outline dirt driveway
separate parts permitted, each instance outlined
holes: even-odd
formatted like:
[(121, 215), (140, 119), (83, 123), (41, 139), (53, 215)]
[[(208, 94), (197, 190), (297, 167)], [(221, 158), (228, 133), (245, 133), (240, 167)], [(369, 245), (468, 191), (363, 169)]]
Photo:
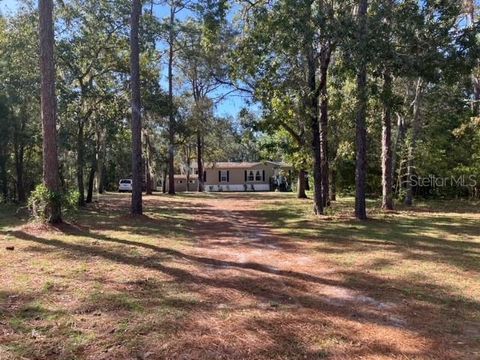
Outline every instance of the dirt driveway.
[(325, 358), (340, 359), (367, 358), (371, 359), (392, 358), (458, 358), (459, 353), (449, 349), (442, 338), (433, 338), (418, 326), (424, 316), (411, 314), (407, 303), (401, 299), (394, 300), (387, 296), (388, 301), (373, 297), (370, 290), (378, 279), (365, 289), (352, 285), (345, 275), (350, 275), (349, 269), (338, 268), (327, 254), (316, 251), (316, 239), (297, 238), (277, 229), (266, 221), (262, 209), (267, 205), (282, 202), (282, 194), (217, 194), (196, 199), (192, 211), (195, 215), (191, 230), (195, 240), (192, 256), (186, 256), (198, 269), (192, 287), (210, 302), (213, 310), (196, 314), (186, 335), (186, 344), (175, 340), (178, 346), (169, 354), (187, 353), (186, 358), (301, 358), (310, 359)]

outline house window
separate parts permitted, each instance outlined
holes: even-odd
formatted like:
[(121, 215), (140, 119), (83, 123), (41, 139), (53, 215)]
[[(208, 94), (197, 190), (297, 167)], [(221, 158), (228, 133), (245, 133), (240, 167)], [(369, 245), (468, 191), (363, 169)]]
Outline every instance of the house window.
[(260, 171), (258, 170), (257, 169), (255, 179), (256, 181), (260, 181), (262, 180)]
[(254, 176), (254, 172), (253, 171), (249, 171), (248, 180), (249, 181), (253, 181), (255, 180)]
[(220, 182), (228, 182), (228, 171), (224, 170), (222, 170), (221, 173), (220, 178)]

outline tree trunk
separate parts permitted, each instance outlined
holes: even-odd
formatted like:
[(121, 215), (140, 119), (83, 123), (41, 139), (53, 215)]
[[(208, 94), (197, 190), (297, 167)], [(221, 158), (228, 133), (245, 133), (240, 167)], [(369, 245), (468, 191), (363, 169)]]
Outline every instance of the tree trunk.
[(64, 173), (65, 166), (64, 163), (60, 163), (59, 166), (59, 176), (60, 186), (62, 191), (65, 192), (68, 190), (67, 187), (65, 178)]
[(152, 195), (153, 191), (153, 179), (150, 167), (149, 162), (147, 159), (145, 163), (146, 165), (146, 188), (146, 194), (148, 195)]
[(323, 214), (322, 176), (321, 148), (320, 143), (320, 134), (318, 116), (318, 99), (314, 94), (316, 90), (316, 67), (313, 53), (313, 49), (310, 49), (307, 57), (308, 65), (308, 79), (307, 79), (310, 92), (307, 101), (307, 111), (309, 118), (310, 126), (312, 134), (312, 149), (314, 160), (313, 168), (314, 188), (314, 209), (313, 207), (314, 214), (319, 215)]
[(169, 140), (168, 163), (169, 180), (168, 193), (172, 195), (176, 194), (175, 193), (174, 170), (174, 152), (175, 130), (174, 105), (173, 102), (173, 67), (174, 51), (173, 47), (174, 37), (174, 30), (173, 28), (175, 20), (175, 9), (172, 4), (170, 11), (169, 47), (168, 72), (168, 88), (169, 110)]
[[(39, 0), (39, 22), (40, 44), (40, 63), (41, 85), (41, 108), (43, 143), (43, 180), (45, 185), (49, 191), (56, 193), (60, 192), (59, 183), (59, 166), (57, 150), (56, 117), (55, 78), (54, 47), (53, 6), (53, 0)], [(57, 200), (52, 200), (47, 208), (46, 219), (51, 223), (57, 223), (61, 222), (61, 203)]]
[(152, 151), (151, 150), (150, 138), (146, 132), (144, 132), (145, 144), (145, 166), (146, 188), (146, 194), (148, 195), (152, 195), (153, 191), (153, 179), (151, 167), (151, 161), (152, 163), (151, 155)]
[(90, 203), (93, 201), (94, 183), (95, 179), (95, 175), (97, 167), (96, 161), (94, 161), (91, 168), (89, 173), (88, 184), (88, 188), (87, 192), (86, 203)]
[(99, 132), (98, 135), (99, 146), (98, 155), (97, 168), (96, 172), (97, 184), (98, 189), (97, 190), (99, 194), (103, 194), (104, 190), (104, 180), (103, 182), (104, 167), (106, 152), (105, 133), (103, 132)]
[(166, 186), (167, 188), (167, 172), (168, 174), (166, 167), (163, 172), (162, 190), (162, 194), (163, 193), (165, 194), (167, 191)]
[[(473, 92), (473, 98), (472, 109), (474, 116), (480, 116), (480, 60), (477, 59), (476, 65), (473, 70), (472, 76)], [(467, 11), (469, 18), (471, 27), (474, 28), (476, 23), (476, 4), (475, 0), (468, 0), (467, 3)]]
[[(397, 153), (398, 153), (401, 145), (404, 141), (405, 135), (405, 126), (404, 119), (401, 115), (397, 113), (397, 130), (393, 147), (392, 158), (392, 177), (395, 177), (397, 170), (397, 161), (398, 157)], [(398, 195), (398, 191), (401, 187), (401, 180), (396, 187), (396, 192)], [(398, 174), (399, 178), (401, 175), (401, 169), (399, 169)]]
[(85, 201), (84, 178), (84, 171), (83, 173), (84, 165), (84, 124), (82, 120), (78, 120), (77, 145), (77, 170), (76, 168), (78, 192), (79, 192), (77, 204), (82, 207), (86, 205)]
[(331, 51), (330, 45), (324, 45), (321, 56), (320, 73), (320, 128), (321, 159), (322, 187), (322, 194), (323, 206), (325, 207), (330, 205), (329, 196), (329, 171), (328, 148), (328, 97), (327, 80), (328, 72), (331, 56)]
[(132, 96), (131, 100), (132, 112), (132, 119), (131, 123), (132, 135), (132, 190), (131, 213), (134, 215), (142, 215), (142, 157), (141, 132), (142, 128), (141, 123), (141, 105), (140, 82), (140, 70), (139, 57), (140, 53), (139, 40), (139, 27), (141, 12), (141, 0), (133, 0), (132, 5), (130, 42), (131, 50), (130, 67), (131, 65), (131, 86)]
[(357, 103), (356, 116), (356, 177), (355, 215), (357, 219), (363, 220), (367, 219), (366, 208), (366, 173), (367, 161), (366, 157), (367, 145), (366, 121), (367, 101), (367, 65), (366, 61), (367, 41), (367, 16), (368, 0), (359, 0), (358, 17), (358, 42), (360, 51), (357, 78), (357, 92), (356, 99)]
[(475, 116), (480, 116), (480, 78), (474, 75), (472, 76), (473, 80), (474, 98), (473, 108), (473, 111)]
[(420, 130), (420, 105), (423, 88), (423, 81), (419, 78), (417, 81), (415, 92), (415, 97), (413, 103), (412, 125), (412, 129), (411, 140), (408, 148), (406, 190), (405, 205), (409, 206), (413, 206), (413, 185), (412, 187), (414, 172), (414, 160), (416, 149), (416, 145), (418, 137)]
[(306, 174), (305, 170), (301, 169), (303, 170), (299, 170), (298, 174), (297, 189), (297, 198), (301, 199), (305, 199), (307, 198), (306, 191)]
[[(322, 177), (321, 147), (320, 140), (320, 132), (318, 115), (319, 107), (318, 91), (316, 78), (318, 67), (318, 61), (315, 49), (315, 33), (307, 28), (303, 40), (303, 47), (305, 51), (304, 55), (306, 64), (306, 83), (308, 91), (303, 100), (303, 106), (311, 134), (311, 150), (313, 158), (313, 175), (314, 187), (313, 210), (314, 214), (318, 216), (323, 214)], [(312, 21), (312, 1), (305, 1), (305, 13), (304, 17), (305, 21)]]
[(383, 97), (382, 136), (382, 209), (387, 210), (393, 210), (393, 195), (392, 191), (393, 177), (392, 159), (391, 120), (392, 110), (391, 106), (392, 98), (392, 77), (389, 71), (387, 69), (384, 73)]
[(203, 158), (203, 143), (201, 134), (199, 129), (197, 129), (197, 157), (198, 179), (198, 185), (197, 189), (199, 193), (204, 191), (204, 183), (205, 179), (204, 179)]
[(337, 179), (336, 170), (336, 166), (338, 161), (337, 156), (338, 158), (338, 150), (337, 150), (339, 142), (338, 128), (336, 123), (334, 121), (332, 124), (332, 138), (333, 142), (332, 151), (333, 149), (331, 156), (333, 160), (330, 169), (330, 201), (336, 201), (336, 177)]

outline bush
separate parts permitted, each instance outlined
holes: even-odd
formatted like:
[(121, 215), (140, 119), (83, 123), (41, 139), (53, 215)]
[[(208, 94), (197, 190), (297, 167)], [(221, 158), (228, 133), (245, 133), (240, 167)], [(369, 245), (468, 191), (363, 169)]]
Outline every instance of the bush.
[(65, 194), (51, 191), (43, 184), (39, 184), (31, 194), (28, 200), (28, 207), (33, 217), (34, 218), (43, 222), (50, 222), (51, 210), (49, 207), (53, 204), (59, 205), (64, 212), (73, 210), (77, 208), (78, 195), (78, 191), (70, 191)]
[(63, 198), (62, 206), (65, 210), (69, 211), (74, 210), (78, 208), (78, 201), (80, 194), (78, 190), (71, 190), (64, 194)]

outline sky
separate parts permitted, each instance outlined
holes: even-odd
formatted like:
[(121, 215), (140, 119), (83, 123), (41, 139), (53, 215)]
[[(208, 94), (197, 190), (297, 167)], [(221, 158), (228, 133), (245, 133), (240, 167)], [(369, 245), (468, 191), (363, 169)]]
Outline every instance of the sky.
[[(236, 117), (242, 108), (248, 106), (246, 102), (245, 95), (240, 93), (233, 93), (217, 104), (215, 109), (215, 113), (217, 116), (228, 117)], [(5, 15), (11, 12), (15, 12), (18, 7), (18, 0), (0, 0), (0, 13)], [(155, 5), (154, 11), (157, 17), (162, 18), (169, 15), (169, 10), (168, 6), (162, 5)], [(163, 67), (162, 71), (164, 74), (160, 83), (166, 92), (167, 90), (166, 67)], [(213, 96), (220, 97), (224, 94), (231, 91), (231, 88), (223, 87)], [(184, 12), (178, 14), (178, 18), (181, 19), (187, 17), (188, 13)], [(251, 110), (258, 110), (258, 108), (256, 107)]]

